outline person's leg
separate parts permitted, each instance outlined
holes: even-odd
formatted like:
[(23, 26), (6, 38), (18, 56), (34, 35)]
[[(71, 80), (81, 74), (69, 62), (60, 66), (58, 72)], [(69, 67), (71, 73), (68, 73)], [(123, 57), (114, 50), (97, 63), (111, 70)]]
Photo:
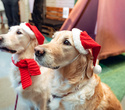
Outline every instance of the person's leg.
[(19, 25), (20, 23), (19, 10), (18, 0), (11, 0), (11, 7), (13, 20), (13, 25)]
[(43, 7), (45, 7), (44, 4), (45, 6), (45, 1), (47, 0), (35, 0), (34, 5), (33, 13), (32, 14), (32, 18), (35, 25), (38, 29), (40, 31), (41, 31), (44, 18), (44, 12)]
[(12, 16), (10, 4), (9, 0), (2, 0), (3, 4), (4, 4), (5, 12), (6, 16), (8, 20), (8, 24), (10, 28), (13, 24), (13, 21)]

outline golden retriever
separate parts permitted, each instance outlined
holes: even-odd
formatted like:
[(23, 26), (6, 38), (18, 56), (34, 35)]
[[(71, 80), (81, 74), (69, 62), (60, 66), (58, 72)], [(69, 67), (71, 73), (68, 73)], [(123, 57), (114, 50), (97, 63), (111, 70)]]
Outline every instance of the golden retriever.
[(35, 59), (39, 64), (40, 65), (53, 69), (53, 72), (50, 72), (54, 74), (54, 75), (51, 81), (50, 79), (51, 85), (50, 91), (52, 96), (48, 105), (50, 109), (51, 110), (122, 110), (122, 108), (119, 101), (118, 101), (116, 97), (107, 85), (101, 82), (99, 77), (94, 73), (92, 67), (93, 63), (93, 59), (90, 49), (87, 55), (80, 54), (75, 48), (72, 36), (72, 31), (59, 31), (54, 34), (54, 38), (50, 43), (41, 45), (35, 47)]
[[(49, 84), (46, 80), (50, 78), (46, 71), (48, 71), (48, 69), (44, 68), (43, 67), (41, 71), (41, 75), (33, 76), (31, 76), (32, 81), (32, 85), (26, 88), (27, 89), (22, 89), (21, 79), (20, 74), (19, 68), (12, 64), (12, 71), (10, 76), (11, 78), (12, 85), (14, 89), (18, 94), (18, 95), (23, 101), (25, 103), (28, 105), (29, 105), (30, 109), (33, 110), (36, 108), (39, 108), (39, 110), (46, 110), (46, 103), (48, 95), (47, 90), (46, 90)], [(38, 45), (38, 42), (34, 34), (30, 34), (21, 27), (23, 26), (17, 25), (19, 26), (14, 26), (10, 28), (9, 32), (6, 34), (4, 34), (0, 35), (0, 50), (5, 51), (11, 53), (15, 62), (17, 62), (21, 60), (22, 59), (33, 59), (34, 57), (34, 47)], [(46, 73), (45, 75), (43, 74)], [(42, 83), (43, 82), (45, 83)]]

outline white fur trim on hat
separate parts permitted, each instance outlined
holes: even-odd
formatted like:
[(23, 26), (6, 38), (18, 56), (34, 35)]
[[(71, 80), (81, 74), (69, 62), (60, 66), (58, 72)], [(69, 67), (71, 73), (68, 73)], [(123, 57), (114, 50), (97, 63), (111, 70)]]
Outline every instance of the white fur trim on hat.
[(93, 72), (97, 74), (101, 73), (102, 69), (100, 65), (95, 65), (93, 68)]
[(26, 25), (25, 23), (21, 23), (20, 25), (22, 29), (28, 33), (31, 37), (31, 38), (35, 38), (35, 35), (33, 31), (27, 26)]
[(82, 31), (76, 28), (73, 28), (72, 30), (74, 43), (75, 47), (80, 53), (84, 54), (88, 54), (88, 50), (85, 50), (81, 43), (80, 39), (80, 35)]

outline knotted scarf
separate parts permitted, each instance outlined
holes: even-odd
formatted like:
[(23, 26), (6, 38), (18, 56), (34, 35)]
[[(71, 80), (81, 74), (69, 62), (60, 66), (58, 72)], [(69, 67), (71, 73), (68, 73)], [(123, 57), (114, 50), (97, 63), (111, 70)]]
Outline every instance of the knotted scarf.
[(18, 61), (20, 62), (14, 63), (14, 61), (12, 57), (12, 61), (15, 66), (19, 67), (21, 79), (22, 87), (24, 89), (32, 85), (31, 75), (32, 76), (40, 75), (41, 74), (40, 69), (37, 63), (34, 59), (25, 59)]

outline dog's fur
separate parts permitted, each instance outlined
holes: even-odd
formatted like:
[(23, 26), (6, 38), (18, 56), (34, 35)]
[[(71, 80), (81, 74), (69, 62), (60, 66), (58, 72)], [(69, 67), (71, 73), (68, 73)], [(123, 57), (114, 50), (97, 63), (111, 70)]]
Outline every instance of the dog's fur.
[[(50, 69), (42, 68), (41, 73), (41, 75), (35, 76), (31, 76), (32, 81), (32, 85), (25, 89), (22, 89), (22, 85), (20, 84), (19, 83), (21, 79), (20, 78), (20, 73), (19, 68), (12, 64), (12, 68), (11, 77), (12, 86), (13, 86), (15, 90), (21, 98), (22, 100), (23, 98), (23, 102), (30, 106), (30, 109), (34, 110), (36, 107), (40, 109), (38, 110), (45, 110), (46, 108), (46, 103), (48, 95), (48, 90), (46, 90), (48, 85), (49, 85), (49, 82), (45, 81), (48, 79), (48, 81), (51, 76), (52, 75), (48, 75), (46, 71), (50, 71), (48, 70)], [(13, 58), (16, 63), (22, 59), (33, 59), (34, 57), (34, 47), (38, 45), (37, 39), (36, 39), (35, 35), (31, 35), (26, 32), (26, 31), (21, 28), (21, 26), (15, 26), (11, 27), (8, 33), (0, 35), (0, 49), (8, 52), (13, 53)], [(44, 74), (45, 72), (45, 76)], [(45, 83), (42, 83), (43, 82)]]
[[(51, 110), (122, 110), (122, 108), (119, 101), (118, 101), (116, 97), (107, 85), (101, 82), (99, 77), (95, 74), (93, 73), (93, 69), (92, 65), (93, 63), (93, 59), (90, 49), (88, 54), (87, 55), (83, 55), (81, 54), (75, 49), (72, 36), (72, 32), (70, 31), (59, 31), (61, 32), (57, 32), (54, 34), (54, 38), (50, 43), (41, 45), (35, 47), (36, 55), (35, 59), (40, 65), (53, 69), (54, 76), (51, 81), (51, 93), (53, 97), (50, 101), (49, 105), (48, 105)], [(37, 52), (38, 53), (40, 54), (38, 56)], [(75, 60), (73, 59), (76, 58)]]

